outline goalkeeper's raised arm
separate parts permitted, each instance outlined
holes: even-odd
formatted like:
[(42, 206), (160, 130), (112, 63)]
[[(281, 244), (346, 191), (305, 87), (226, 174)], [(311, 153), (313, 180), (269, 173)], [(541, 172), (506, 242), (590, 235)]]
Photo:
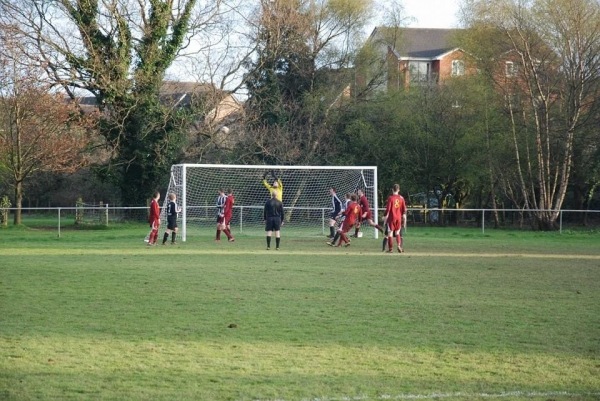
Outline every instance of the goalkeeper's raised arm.
[(268, 174), (267, 172), (264, 173), (262, 183), (266, 187), (270, 194), (275, 192), (275, 197), (282, 202), (283, 186), (281, 179), (277, 177), (273, 170), (271, 170), (272, 184), (266, 178)]

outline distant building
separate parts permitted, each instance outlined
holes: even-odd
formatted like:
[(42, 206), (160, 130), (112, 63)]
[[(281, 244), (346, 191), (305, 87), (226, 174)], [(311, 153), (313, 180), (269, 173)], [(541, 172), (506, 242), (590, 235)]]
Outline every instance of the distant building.
[(456, 35), (461, 29), (398, 28), (384, 27), (375, 27), (366, 44), (374, 51), (371, 60), (376, 60), (372, 65), (380, 68), (358, 68), (356, 83), (359, 89), (369, 84), (373, 86), (372, 81), (376, 80), (375, 89), (380, 91), (384, 90), (408, 88), (415, 85), (423, 85), (440, 84), (449, 78), (467, 75), (476, 71), (470, 64), (466, 54), (456, 43)]
[[(204, 129), (216, 132), (229, 132), (227, 125), (237, 118), (242, 111), (242, 104), (229, 92), (218, 89), (212, 84), (193, 82), (169, 81), (164, 81), (160, 89), (159, 97), (162, 104), (176, 108), (191, 108), (196, 107), (201, 104), (202, 106), (197, 109), (204, 113), (198, 116), (194, 125), (194, 129)], [(101, 109), (97, 98), (93, 96), (85, 96), (76, 99), (80, 107), (87, 113), (96, 112)]]

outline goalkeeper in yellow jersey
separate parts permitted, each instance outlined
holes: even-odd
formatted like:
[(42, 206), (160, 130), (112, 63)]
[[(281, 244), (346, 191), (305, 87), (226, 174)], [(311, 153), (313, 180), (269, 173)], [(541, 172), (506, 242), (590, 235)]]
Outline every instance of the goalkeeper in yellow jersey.
[(281, 179), (276, 176), (275, 172), (272, 169), (270, 172), (273, 182), (271, 185), (267, 179), (268, 172), (263, 173), (263, 177), (262, 184), (266, 187), (270, 194), (274, 193), (276, 198), (281, 202), (282, 202), (283, 185)]

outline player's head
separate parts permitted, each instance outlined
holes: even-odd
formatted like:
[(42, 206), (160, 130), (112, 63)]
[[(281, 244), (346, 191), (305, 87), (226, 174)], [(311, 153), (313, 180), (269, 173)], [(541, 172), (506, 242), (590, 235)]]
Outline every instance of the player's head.
[(233, 194), (233, 192), (232, 188), (228, 188), (227, 193), (229, 194)]
[(393, 192), (397, 194), (398, 192), (399, 194), (400, 188), (399, 184), (394, 184), (392, 188)]
[(350, 193), (346, 193), (345, 195), (345, 199), (351, 199), (352, 194)]
[(363, 190), (362, 189), (358, 189), (357, 191), (357, 195), (359, 196), (363, 196), (364, 194)]
[(223, 188), (219, 188), (218, 190), (218, 194), (224, 194), (224, 189)]
[(351, 193), (350, 198), (352, 201), (356, 201), (357, 200), (357, 196), (356, 194), (352, 194)]
[(159, 191), (155, 191), (153, 195), (153, 198), (157, 200), (160, 198), (160, 193)]
[(336, 193), (336, 189), (335, 187), (331, 187), (330, 190), (330, 194), (333, 195)]
[(271, 191), (271, 198), (275, 199), (277, 196), (277, 192), (275, 191)]
[(169, 193), (169, 195), (168, 196), (170, 200), (175, 200), (176, 198), (176, 194), (174, 193)]
[(276, 179), (273, 183), (273, 185), (272, 185), (274, 188), (278, 188), (279, 186), (279, 184), (277, 180)]

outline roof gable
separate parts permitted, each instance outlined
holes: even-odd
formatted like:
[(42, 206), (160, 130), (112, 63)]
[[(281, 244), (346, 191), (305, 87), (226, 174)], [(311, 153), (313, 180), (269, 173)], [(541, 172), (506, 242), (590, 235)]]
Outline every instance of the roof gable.
[[(225, 91), (217, 89), (213, 84), (194, 82), (170, 81), (167, 80), (162, 82), (158, 95), (159, 99), (162, 104), (180, 107), (189, 107), (192, 103), (194, 98), (201, 98), (209, 105), (216, 105), (229, 94)], [(99, 106), (97, 96), (83, 96), (77, 98), (78, 103), (83, 109), (92, 110)]]
[(437, 59), (458, 47), (453, 43), (455, 34), (461, 31), (460, 29), (409, 28), (376, 27), (372, 33), (371, 38), (376, 40), (380, 40), (389, 46), (398, 58), (407, 59)]

